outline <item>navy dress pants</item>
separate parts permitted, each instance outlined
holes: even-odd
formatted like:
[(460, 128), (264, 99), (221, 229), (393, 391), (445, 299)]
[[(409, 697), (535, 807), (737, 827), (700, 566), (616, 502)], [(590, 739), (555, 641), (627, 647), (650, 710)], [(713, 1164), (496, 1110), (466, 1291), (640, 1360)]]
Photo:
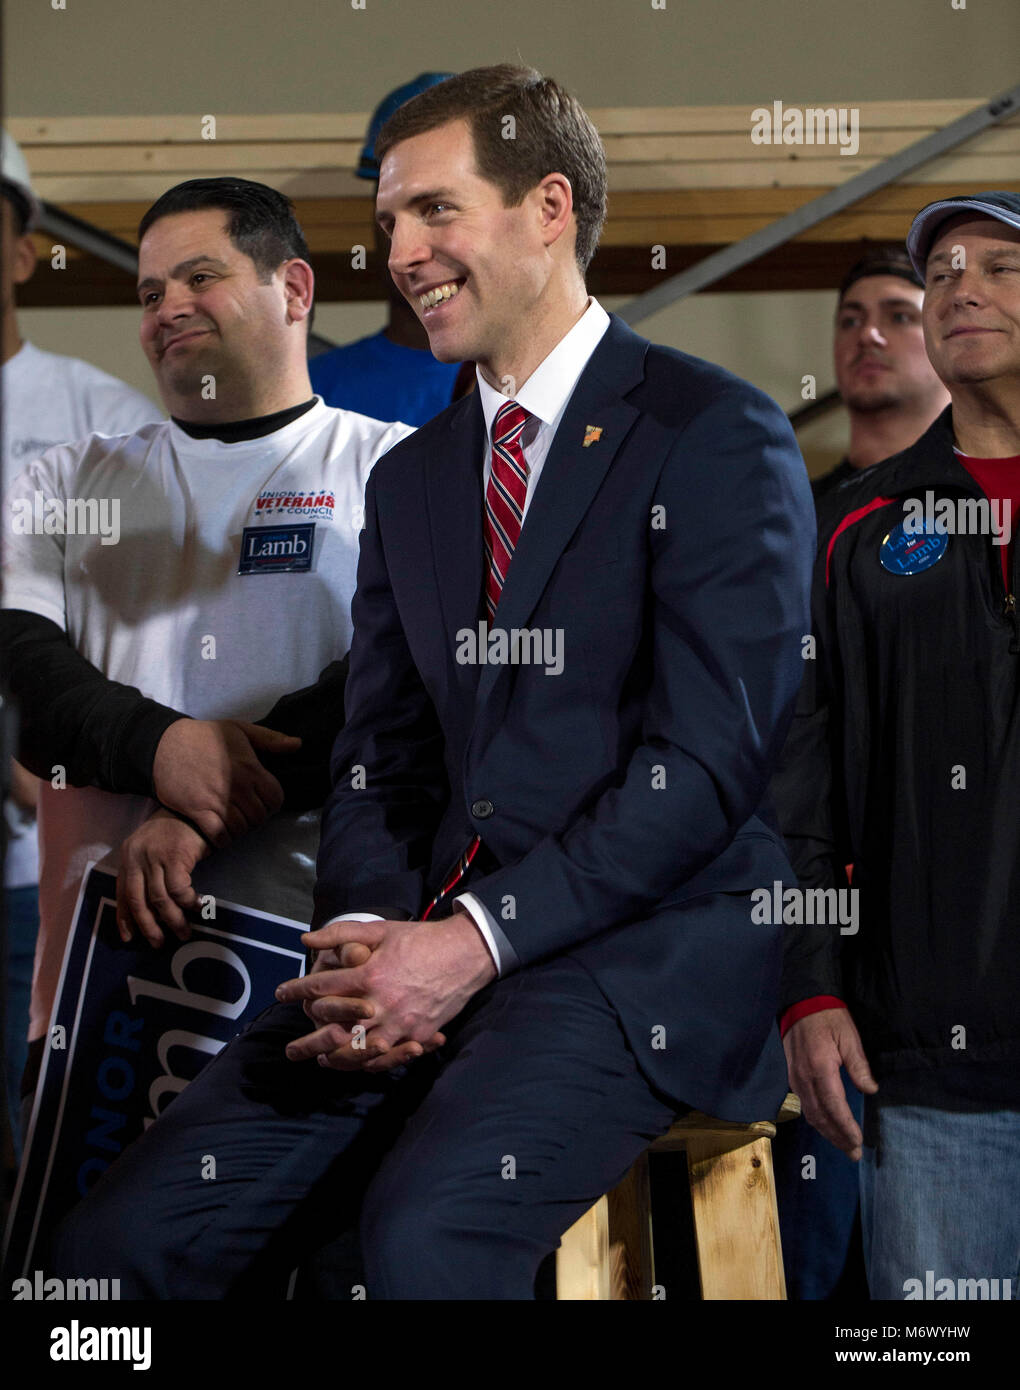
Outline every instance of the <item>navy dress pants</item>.
[(122, 1298), (171, 1299), (284, 1296), (290, 1271), (359, 1222), (366, 1285), (349, 1296), (388, 1299), (533, 1299), (537, 1267), (573, 1222), (623, 1176), (636, 1157), (685, 1110), (653, 1089), (640, 1071), (613, 1010), (587, 971), (567, 955), (491, 983), (445, 1028), (448, 1044), (393, 1074), (344, 1073), (285, 1059), (286, 1042), (314, 1027), (299, 1005), (274, 1004), (217, 1056), (107, 1172), (61, 1226), (49, 1265), (64, 1277), (119, 1277)]

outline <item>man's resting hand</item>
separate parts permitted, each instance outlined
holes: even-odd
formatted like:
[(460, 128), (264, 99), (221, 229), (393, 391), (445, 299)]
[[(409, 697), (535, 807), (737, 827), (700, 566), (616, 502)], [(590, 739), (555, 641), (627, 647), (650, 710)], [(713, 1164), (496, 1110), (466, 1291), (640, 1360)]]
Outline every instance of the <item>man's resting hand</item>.
[(200, 904), (191, 880), (193, 867), (210, 852), (208, 844), (193, 828), (168, 811), (159, 810), (122, 843), (117, 884), (117, 924), (122, 940), (130, 941), (135, 926), (153, 947), (163, 946), (164, 937), (160, 922), (182, 940), (188, 940), (192, 932), (184, 912), (197, 910)]
[(783, 1040), (787, 1059), (791, 1087), (801, 1100), (804, 1116), (824, 1137), (856, 1161), (861, 1158), (863, 1135), (850, 1110), (840, 1075), (842, 1065), (858, 1089), (869, 1094), (877, 1093), (878, 1087), (872, 1075), (857, 1029), (846, 1008), (822, 1009), (799, 1020), (788, 1029)]

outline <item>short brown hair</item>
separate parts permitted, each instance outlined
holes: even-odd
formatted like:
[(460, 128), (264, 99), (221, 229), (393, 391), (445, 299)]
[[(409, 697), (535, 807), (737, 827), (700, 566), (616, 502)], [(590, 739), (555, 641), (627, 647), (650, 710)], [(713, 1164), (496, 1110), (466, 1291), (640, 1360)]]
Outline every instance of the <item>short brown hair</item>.
[[(517, 206), (548, 173), (561, 172), (571, 183), (577, 227), (575, 255), (583, 275), (593, 256), (606, 215), (607, 179), (605, 152), (596, 129), (578, 101), (555, 82), (530, 68), (501, 65), (469, 70), (427, 89), (396, 110), (376, 137), (375, 153), (380, 165), (392, 146), (458, 119), (466, 120), (471, 130), (478, 174), (500, 189), (505, 206)], [(506, 126), (506, 117), (513, 117), (513, 127)], [(503, 132), (512, 129), (512, 139)]]

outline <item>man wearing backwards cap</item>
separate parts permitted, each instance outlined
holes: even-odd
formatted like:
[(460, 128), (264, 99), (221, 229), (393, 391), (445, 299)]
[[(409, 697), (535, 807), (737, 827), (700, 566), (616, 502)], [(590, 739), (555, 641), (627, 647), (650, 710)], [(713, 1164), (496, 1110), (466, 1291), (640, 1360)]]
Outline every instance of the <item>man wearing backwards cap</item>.
[[(1020, 1212), (1013, 1189), (1020, 1130), (1020, 952), (1020, 849), (1015, 820), (1015, 789), (1020, 779), (1020, 629), (1015, 526), (1020, 499), (1020, 194), (994, 192), (934, 202), (915, 217), (907, 242), (913, 264), (925, 277), (923, 324), (927, 352), (952, 401), (919, 441), (859, 480), (851, 508), (822, 528), (812, 594), (817, 660), (810, 660), (777, 796), (788, 845), (803, 886), (834, 887), (849, 862), (859, 900), (859, 933), (843, 936), (824, 926), (792, 926), (786, 945), (782, 1025), (792, 1081), (811, 1123), (861, 1164), (862, 1222), (872, 1298), (1019, 1297)], [(850, 1114), (839, 1078), (840, 1063), (866, 1095), (863, 1134)]]
[(837, 466), (811, 484), (817, 504), (837, 496), (846, 482), (915, 441), (949, 402), (949, 396), (933, 370), (925, 352), (921, 322), (923, 283), (903, 246), (873, 246), (849, 269), (840, 286), (834, 333), (833, 354), (836, 384), (849, 416), (850, 438), (846, 456)]

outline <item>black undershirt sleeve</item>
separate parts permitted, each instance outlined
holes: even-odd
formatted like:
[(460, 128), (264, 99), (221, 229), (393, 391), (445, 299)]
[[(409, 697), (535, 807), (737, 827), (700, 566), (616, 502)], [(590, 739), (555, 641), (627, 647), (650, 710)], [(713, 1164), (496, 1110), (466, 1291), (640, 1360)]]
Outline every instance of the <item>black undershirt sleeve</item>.
[(73, 647), (63, 629), (49, 619), (22, 609), (0, 611), (0, 649), (7, 686), (19, 710), (18, 759), (35, 774), (50, 781), (56, 767), (63, 767), (67, 783), (74, 786), (93, 785), (108, 791), (153, 796), (152, 769), (157, 745), (169, 725), (186, 715), (143, 696), (138, 689), (108, 679)]

